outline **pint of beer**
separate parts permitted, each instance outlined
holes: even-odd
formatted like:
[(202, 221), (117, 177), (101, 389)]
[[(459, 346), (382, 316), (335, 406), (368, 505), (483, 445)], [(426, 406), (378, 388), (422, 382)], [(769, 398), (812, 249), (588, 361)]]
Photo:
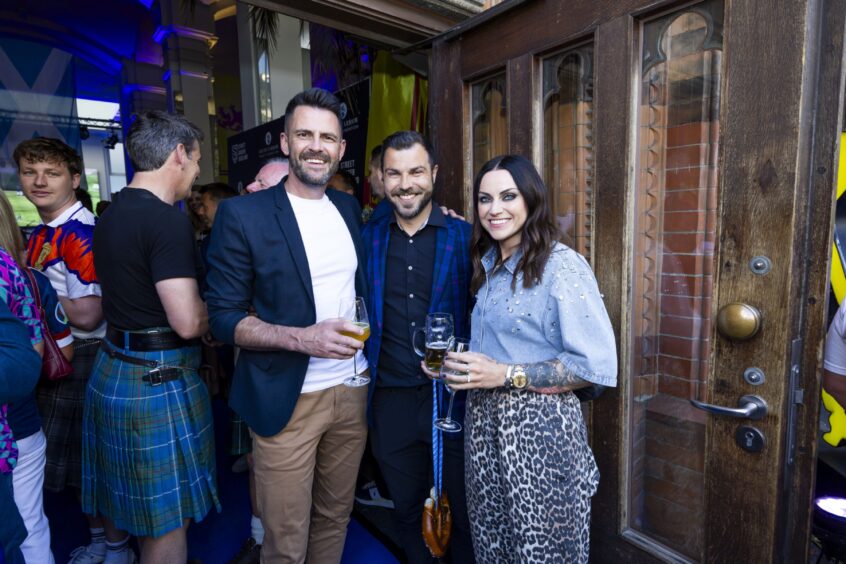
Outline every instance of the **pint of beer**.
[[(425, 360), (426, 367), (433, 372), (439, 373), (450, 341), (454, 338), (454, 322), (451, 314), (445, 313), (429, 313), (426, 318), (426, 329), (419, 329), (413, 334), (412, 342), (415, 352)], [(421, 335), (425, 337), (425, 345), (424, 350), (420, 350), (415, 342), (416, 337)]]

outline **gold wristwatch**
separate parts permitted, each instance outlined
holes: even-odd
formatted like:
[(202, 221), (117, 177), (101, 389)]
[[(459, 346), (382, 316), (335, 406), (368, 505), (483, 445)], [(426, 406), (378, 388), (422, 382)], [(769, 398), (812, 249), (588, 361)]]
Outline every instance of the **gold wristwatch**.
[(505, 386), (510, 389), (522, 390), (526, 388), (528, 383), (528, 379), (523, 366), (518, 364), (509, 365), (506, 373), (505, 382)]

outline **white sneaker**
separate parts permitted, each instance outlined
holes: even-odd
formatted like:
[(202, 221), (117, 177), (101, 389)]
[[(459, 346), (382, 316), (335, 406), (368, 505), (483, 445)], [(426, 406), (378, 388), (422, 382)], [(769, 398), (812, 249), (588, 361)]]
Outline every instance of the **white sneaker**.
[(81, 546), (73, 550), (70, 554), (70, 558), (67, 564), (99, 564), (105, 562), (105, 554), (100, 555), (91, 551), (91, 545), (84, 546)]

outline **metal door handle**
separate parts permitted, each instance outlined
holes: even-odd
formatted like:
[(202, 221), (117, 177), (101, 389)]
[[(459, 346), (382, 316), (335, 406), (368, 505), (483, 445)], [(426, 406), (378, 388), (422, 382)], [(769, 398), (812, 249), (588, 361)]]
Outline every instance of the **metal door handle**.
[(754, 395), (746, 395), (740, 398), (738, 408), (733, 408), (710, 404), (691, 399), (689, 400), (692, 405), (697, 408), (716, 415), (724, 415), (739, 418), (744, 418), (754, 420), (759, 420), (766, 416), (767, 412), (767, 404), (761, 397)]

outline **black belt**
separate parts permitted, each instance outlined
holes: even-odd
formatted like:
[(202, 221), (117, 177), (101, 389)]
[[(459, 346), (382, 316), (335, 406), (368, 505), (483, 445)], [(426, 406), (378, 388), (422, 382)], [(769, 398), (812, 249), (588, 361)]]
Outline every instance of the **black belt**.
[(176, 333), (172, 331), (163, 331), (146, 333), (130, 332), (124, 331), (111, 327), (107, 327), (106, 338), (119, 348), (142, 352), (150, 352), (174, 349), (195, 345), (197, 340), (187, 340), (183, 339)]
[(151, 369), (142, 377), (142, 381), (149, 382), (151, 386), (156, 386), (166, 382), (178, 379), (180, 377), (182, 368), (178, 367), (162, 367), (158, 361), (150, 359), (144, 359), (127, 355), (119, 351), (114, 349), (112, 344), (108, 341), (104, 340), (102, 343), (102, 350), (109, 356), (123, 361), (132, 364), (146, 367)]

